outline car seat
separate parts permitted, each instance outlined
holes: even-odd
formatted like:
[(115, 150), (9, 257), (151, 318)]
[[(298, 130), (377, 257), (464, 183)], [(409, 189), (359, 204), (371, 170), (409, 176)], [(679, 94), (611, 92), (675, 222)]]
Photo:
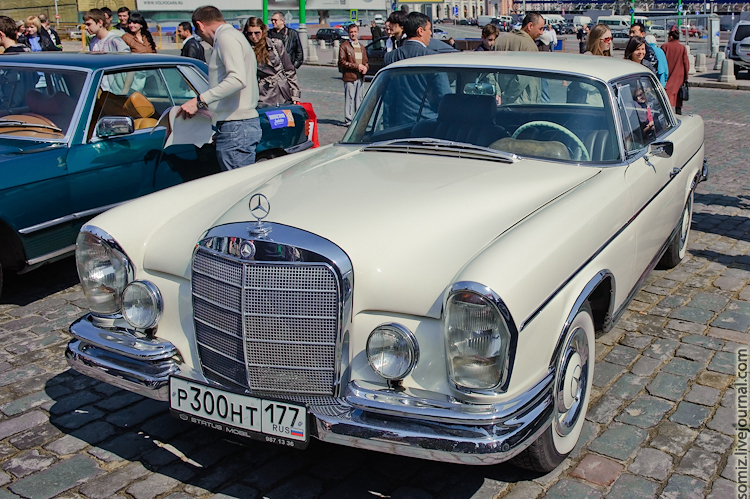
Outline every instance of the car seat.
[(480, 95), (445, 94), (438, 105), (438, 119), (421, 121), (414, 126), (411, 133), (411, 137), (427, 137), (468, 143), (486, 147), (497, 140), (509, 135), (504, 128), (494, 124), (494, 118), (497, 108), (495, 96)]

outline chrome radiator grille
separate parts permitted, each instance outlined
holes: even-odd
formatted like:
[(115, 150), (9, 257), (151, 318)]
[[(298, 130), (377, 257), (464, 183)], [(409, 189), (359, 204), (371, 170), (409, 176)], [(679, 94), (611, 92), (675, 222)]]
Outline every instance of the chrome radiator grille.
[(192, 288), (197, 345), (204, 372), (227, 379), (258, 392), (321, 395), (332, 396), (334, 386), (336, 338), (339, 320), (340, 295), (336, 274), (328, 265), (320, 263), (243, 262), (217, 254), (201, 247), (196, 253), (193, 262)]

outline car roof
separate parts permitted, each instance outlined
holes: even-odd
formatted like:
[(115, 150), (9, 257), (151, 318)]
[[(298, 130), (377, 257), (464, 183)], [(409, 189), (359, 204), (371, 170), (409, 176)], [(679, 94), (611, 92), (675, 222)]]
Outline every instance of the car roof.
[(559, 74), (567, 73), (588, 76), (606, 81), (630, 74), (639, 73), (650, 74), (649, 70), (645, 67), (626, 60), (613, 57), (603, 57), (565, 53), (535, 52), (510, 52), (480, 51), (478, 52), (464, 52), (453, 54), (438, 54), (415, 58), (411, 58), (393, 63), (390, 67), (437, 66), (459, 66), (469, 68), (473, 66), (494, 66), (498, 68), (511, 68), (552, 71)]
[(25, 52), (19, 53), (4, 54), (0, 63), (18, 63), (34, 65), (45, 65), (64, 66), (72, 68), (82, 68), (94, 70), (116, 66), (135, 64), (156, 63), (167, 64), (193, 64), (206, 71), (202, 62), (197, 60), (184, 57), (160, 54), (114, 53), (97, 53), (87, 52), (83, 53), (65, 52)]

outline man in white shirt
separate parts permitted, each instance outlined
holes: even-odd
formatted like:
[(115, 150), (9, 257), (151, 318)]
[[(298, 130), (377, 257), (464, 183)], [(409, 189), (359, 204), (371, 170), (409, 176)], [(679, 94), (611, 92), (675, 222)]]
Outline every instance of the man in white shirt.
[(102, 11), (98, 9), (93, 9), (83, 14), (84, 24), (87, 32), (92, 36), (89, 45), (90, 52), (131, 52), (128, 46), (117, 33), (108, 31), (105, 25), (105, 17)]
[(217, 157), (222, 169), (228, 170), (249, 165), (255, 162), (255, 151), (262, 135), (258, 113), (256, 109), (259, 95), (257, 76), (257, 64), (254, 52), (245, 37), (231, 25), (226, 23), (220, 10), (212, 6), (205, 6), (197, 9), (192, 16), (192, 22), (196, 33), (211, 46), (212, 50), (206, 50), (206, 58), (209, 68), (209, 90), (192, 99), (181, 106), (181, 114), (185, 117), (193, 117), (199, 109), (209, 109), (213, 114), (213, 120), (216, 131), (215, 140)]

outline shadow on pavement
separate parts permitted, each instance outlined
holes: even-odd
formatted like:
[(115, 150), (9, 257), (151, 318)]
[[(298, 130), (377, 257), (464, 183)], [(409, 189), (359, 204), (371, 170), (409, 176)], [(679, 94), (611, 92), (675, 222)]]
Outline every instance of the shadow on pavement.
[(75, 265), (75, 260), (73, 256), (45, 265), (24, 274), (16, 275), (9, 272), (5, 273), (0, 305), (9, 304), (23, 306), (76, 285), (79, 281)]
[[(224, 433), (192, 425), (171, 417), (166, 403), (142, 397), (68, 370), (48, 381), (44, 390), (53, 402), (49, 407), (50, 423), (66, 436), (47, 445), (47, 449), (59, 455), (76, 454), (89, 455), (107, 463), (130, 462), (81, 486), (81, 492), (91, 498), (112, 496), (122, 489), (137, 497), (150, 488), (169, 485), (166, 492), (182, 481), (188, 494), (224, 493), (231, 497), (255, 497), (260, 493), (271, 499), (294, 497), (349, 498), (372, 497), (422, 497), (424, 490), (457, 499), (470, 498), (480, 491), (489, 492), (488, 487), (505, 487), (502, 483), (534, 479), (541, 475), (506, 464), (491, 466), (464, 466), (413, 459), (323, 443), (312, 438), (307, 449), (301, 451), (252, 440), (229, 440)], [(153, 472), (158, 474), (142, 480)]]

